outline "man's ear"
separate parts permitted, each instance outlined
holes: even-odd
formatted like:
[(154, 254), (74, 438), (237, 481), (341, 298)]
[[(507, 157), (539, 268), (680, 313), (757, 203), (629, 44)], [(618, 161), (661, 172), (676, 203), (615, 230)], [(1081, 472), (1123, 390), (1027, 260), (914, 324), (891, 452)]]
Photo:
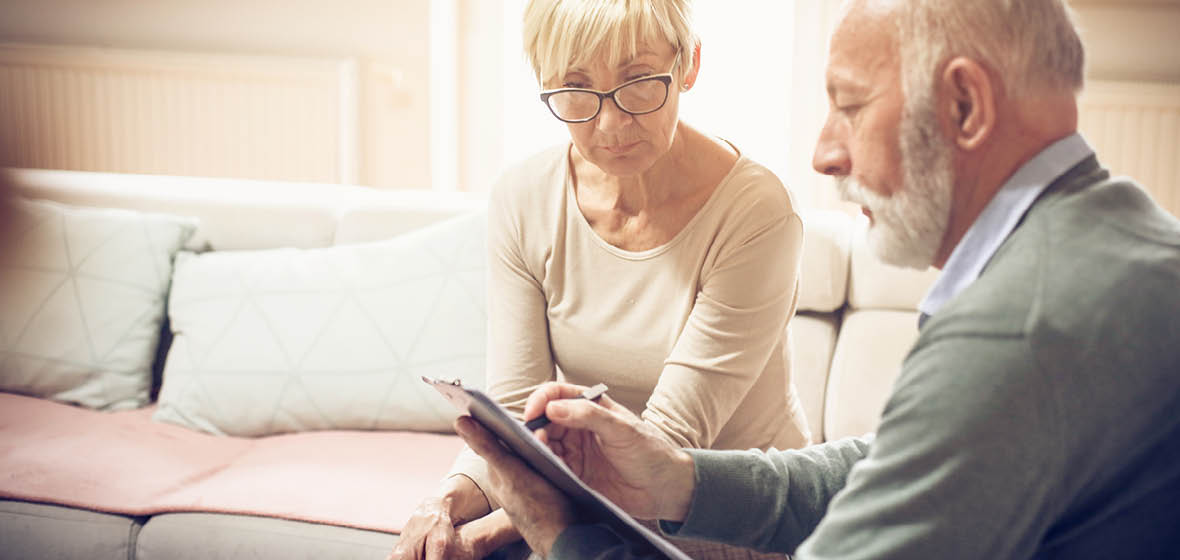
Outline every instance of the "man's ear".
[(998, 84), (983, 66), (971, 59), (964, 57), (956, 57), (948, 63), (942, 75), (942, 88), (945, 94), (943, 106), (949, 111), (949, 120), (952, 127), (952, 138), (957, 146), (964, 150), (974, 150), (984, 144), (994, 132), (996, 121), (996, 88)]
[(698, 41), (693, 49), (692, 64), (691, 70), (685, 74), (682, 85), (680, 84), (682, 91), (687, 91), (691, 89), (695, 83), (700, 69), (700, 57), (701, 43)]

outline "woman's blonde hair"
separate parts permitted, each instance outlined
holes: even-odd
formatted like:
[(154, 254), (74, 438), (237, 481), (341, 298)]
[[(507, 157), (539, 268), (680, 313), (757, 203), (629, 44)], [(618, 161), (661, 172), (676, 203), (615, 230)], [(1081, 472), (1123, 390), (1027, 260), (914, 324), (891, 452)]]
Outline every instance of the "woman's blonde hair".
[(664, 41), (672, 45), (678, 54), (677, 72), (682, 75), (691, 68), (694, 50), (699, 40), (692, 29), (690, 0), (530, 0), (523, 17), (523, 43), (525, 53), (539, 82), (543, 86), (564, 75), (570, 68), (587, 66), (591, 59), (605, 54), (612, 66), (635, 56), (641, 44)]

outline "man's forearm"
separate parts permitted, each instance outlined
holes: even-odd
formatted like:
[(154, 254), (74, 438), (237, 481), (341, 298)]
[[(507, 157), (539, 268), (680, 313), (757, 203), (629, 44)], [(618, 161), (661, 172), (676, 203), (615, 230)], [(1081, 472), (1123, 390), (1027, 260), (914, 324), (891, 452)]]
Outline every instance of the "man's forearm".
[(676, 527), (675, 535), (712, 540), (766, 551), (789, 552), (799, 545), (817, 526), (833, 496), (842, 489), (852, 466), (868, 454), (870, 438), (849, 438), (797, 450), (769, 452), (690, 450), (696, 470), (696, 483), (689, 512), (682, 525)]
[(597, 560), (650, 560), (667, 558), (658, 552), (638, 552), (634, 545), (619, 536), (605, 525), (597, 524), (572, 525), (560, 534), (550, 551), (550, 557), (556, 559), (593, 558)]
[(521, 536), (503, 509), (497, 509), (489, 514), (467, 523), (459, 528), (463, 538), (473, 543), (478, 551), (484, 556), (520, 540)]

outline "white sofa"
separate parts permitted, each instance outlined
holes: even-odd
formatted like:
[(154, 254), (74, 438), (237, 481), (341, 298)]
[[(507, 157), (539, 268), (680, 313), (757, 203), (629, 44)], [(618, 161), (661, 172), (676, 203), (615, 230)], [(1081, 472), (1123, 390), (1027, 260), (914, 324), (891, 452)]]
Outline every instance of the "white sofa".
[[(89, 207), (120, 208), (195, 217), (200, 225), (187, 245), (223, 252), (291, 247), (307, 249), (342, 246), (390, 238), (456, 216), (481, 212), (483, 198), (460, 193), (412, 191), (380, 191), (359, 187), (203, 178), (37, 170), (6, 170), (5, 177), (17, 196)], [(790, 327), (795, 379), (816, 442), (872, 431), (901, 362), (917, 333), (915, 307), (935, 273), (905, 271), (882, 265), (867, 252), (863, 239), (864, 222), (836, 212), (803, 212), (806, 235), (800, 308)], [(199, 495), (189, 506), (138, 514), (100, 512), (48, 503), (8, 488), (0, 495), (0, 558), (308, 558), (359, 557), (384, 558), (396, 539), (396, 525), (364, 529), (294, 520), (300, 517), (201, 512)], [(386, 511), (394, 524), (435, 485), (441, 472), (421, 465), (445, 465), (458, 444), (454, 435), (439, 435), (446, 440), (427, 457), (414, 439), (383, 440), (375, 445), (389, 447), (388, 440), (405, 448), (379, 451), (405, 458), (400, 462), (350, 466), (351, 476), (404, 479), (404, 493), (373, 498), (392, 503)], [(0, 460), (20, 462), (11, 427), (0, 426)], [(331, 485), (310, 484), (298, 492), (331, 491)], [(317, 437), (350, 437), (346, 432), (330, 432)], [(144, 413), (135, 422), (151, 422)]]

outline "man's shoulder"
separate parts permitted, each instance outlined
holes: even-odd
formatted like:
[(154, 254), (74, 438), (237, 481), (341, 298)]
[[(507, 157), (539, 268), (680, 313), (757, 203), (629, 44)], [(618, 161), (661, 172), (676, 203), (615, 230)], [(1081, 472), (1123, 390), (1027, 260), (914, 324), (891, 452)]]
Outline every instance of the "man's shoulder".
[[(1041, 208), (1035, 207), (1013, 241), (1026, 243), (1036, 259), (1035, 277), (1038, 282), (1037, 298), (1043, 310), (1057, 318), (1092, 323), (1093, 310), (1114, 307), (1131, 312), (1137, 307), (1136, 302), (1151, 302), (1151, 307), (1167, 307), (1180, 312), (1180, 295), (1175, 290), (1180, 284), (1180, 222), (1153, 202), (1145, 191), (1128, 179), (1117, 178), (1098, 181), (1073, 193), (1067, 193), (1050, 200)], [(1131, 321), (1146, 317), (1126, 317)]]
[(1053, 347), (1060, 351), (1078, 345), (1094, 352), (1115, 352), (1126, 336), (1164, 352), (1160, 359), (1175, 359), (1176, 350), (1166, 350), (1166, 339), (1180, 340), (1180, 291), (1180, 221), (1157, 207), (1143, 190), (1128, 180), (1103, 178), (1074, 188), (1055, 191), (1037, 203), (985, 268), (980, 278), (928, 322), (922, 336), (930, 341), (947, 335), (1027, 337), (1033, 353)]

